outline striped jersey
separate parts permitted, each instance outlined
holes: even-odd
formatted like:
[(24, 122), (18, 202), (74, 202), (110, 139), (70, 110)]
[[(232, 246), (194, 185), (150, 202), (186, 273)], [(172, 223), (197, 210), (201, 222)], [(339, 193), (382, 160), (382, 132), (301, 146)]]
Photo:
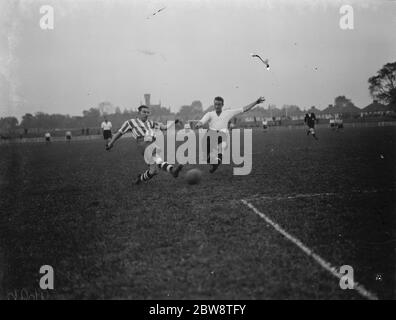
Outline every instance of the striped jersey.
[(119, 130), (119, 132), (123, 135), (128, 132), (130, 131), (135, 139), (147, 137), (147, 136), (154, 137), (155, 133), (155, 131), (159, 129), (159, 124), (150, 120), (143, 121), (137, 118), (135, 119), (131, 119), (124, 122), (124, 123)]

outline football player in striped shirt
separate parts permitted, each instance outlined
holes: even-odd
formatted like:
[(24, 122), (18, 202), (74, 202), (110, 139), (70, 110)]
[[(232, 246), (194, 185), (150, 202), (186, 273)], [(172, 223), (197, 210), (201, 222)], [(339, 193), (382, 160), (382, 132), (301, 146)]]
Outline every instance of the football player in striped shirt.
[[(138, 118), (127, 120), (121, 127), (106, 146), (106, 150), (110, 150), (114, 145), (114, 143), (126, 133), (130, 131), (132, 135), (136, 140), (139, 152), (143, 157), (146, 147), (155, 142), (155, 130), (167, 130), (169, 127), (163, 124), (149, 120), (150, 111), (148, 107), (142, 104), (138, 109)], [(177, 178), (179, 173), (183, 167), (181, 164), (174, 166), (164, 161), (158, 156), (153, 156), (154, 163), (149, 165), (149, 169), (138, 175), (135, 181), (135, 184), (140, 184), (141, 182), (145, 182), (149, 180), (159, 173), (159, 170), (163, 170), (170, 173), (173, 177)], [(177, 119), (175, 123), (179, 122)]]

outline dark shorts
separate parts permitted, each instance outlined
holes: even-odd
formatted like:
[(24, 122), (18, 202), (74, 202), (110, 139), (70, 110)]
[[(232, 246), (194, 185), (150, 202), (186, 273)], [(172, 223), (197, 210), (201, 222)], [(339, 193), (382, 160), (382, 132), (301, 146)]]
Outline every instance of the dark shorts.
[(111, 130), (104, 130), (103, 132), (103, 136), (105, 140), (112, 138), (112, 134)]
[(46, 137), (45, 139), (48, 143), (50, 141), (50, 137)]
[(71, 136), (67, 135), (69, 136), (66, 136), (67, 141), (68, 140), (71, 140)]
[[(207, 136), (207, 162), (209, 165), (210, 161), (210, 155), (213, 149), (217, 147), (222, 143), (223, 139), (223, 138), (220, 134), (217, 138), (217, 146), (215, 146), (211, 145), (211, 141), (210, 136)], [(218, 134), (220, 133), (218, 132), (217, 132)]]

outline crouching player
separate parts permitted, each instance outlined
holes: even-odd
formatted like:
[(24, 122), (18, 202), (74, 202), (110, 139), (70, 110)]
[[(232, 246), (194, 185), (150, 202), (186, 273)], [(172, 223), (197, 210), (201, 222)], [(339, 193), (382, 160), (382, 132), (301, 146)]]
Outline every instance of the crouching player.
[[(143, 157), (147, 147), (153, 143), (155, 143), (155, 130), (166, 130), (171, 126), (167, 126), (160, 123), (154, 122), (148, 119), (150, 112), (148, 107), (142, 104), (138, 109), (138, 117), (134, 119), (126, 120), (118, 131), (106, 145), (106, 150), (110, 150), (118, 139), (127, 132), (131, 132), (132, 135), (136, 140), (139, 152)], [(177, 178), (183, 166), (181, 164), (174, 166), (164, 161), (158, 155), (153, 155), (152, 158), (153, 162), (146, 171), (138, 175), (135, 181), (135, 184), (140, 184), (141, 182), (145, 182), (149, 180), (159, 173), (159, 169), (170, 173), (173, 177)], [(175, 123), (179, 122), (177, 119)]]

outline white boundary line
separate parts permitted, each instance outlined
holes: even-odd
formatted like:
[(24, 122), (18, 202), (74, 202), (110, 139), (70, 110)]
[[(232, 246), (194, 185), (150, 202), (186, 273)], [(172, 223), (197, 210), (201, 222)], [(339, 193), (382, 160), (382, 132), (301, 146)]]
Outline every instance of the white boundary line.
[[(269, 196), (257, 195), (259, 194), (254, 195), (249, 198), (245, 199), (251, 201), (258, 200), (262, 200), (273, 201), (293, 199), (304, 198), (320, 197), (331, 196), (344, 196), (347, 194), (343, 193), (339, 193), (331, 192), (333, 193), (326, 192), (328, 193), (314, 193), (300, 194), (278, 195)], [(389, 188), (385, 189), (362, 190), (352, 190), (347, 193), (357, 195), (362, 194), (386, 192), (395, 192), (396, 190), (396, 189), (392, 188)]]
[[(267, 216), (246, 200), (242, 199), (241, 201), (255, 213), (263, 219), (264, 219), (266, 223), (272, 226), (272, 227), (295, 245), (307, 255), (311, 257), (324, 269), (337, 278), (341, 280), (343, 275), (337, 271), (337, 268), (333, 266), (305, 245), (298, 239), (290, 234), (286, 231), (279, 225), (273, 221)], [(378, 300), (378, 297), (373, 293), (365, 289), (362, 285), (355, 281), (354, 282), (354, 289), (362, 296), (367, 299), (372, 300)]]

